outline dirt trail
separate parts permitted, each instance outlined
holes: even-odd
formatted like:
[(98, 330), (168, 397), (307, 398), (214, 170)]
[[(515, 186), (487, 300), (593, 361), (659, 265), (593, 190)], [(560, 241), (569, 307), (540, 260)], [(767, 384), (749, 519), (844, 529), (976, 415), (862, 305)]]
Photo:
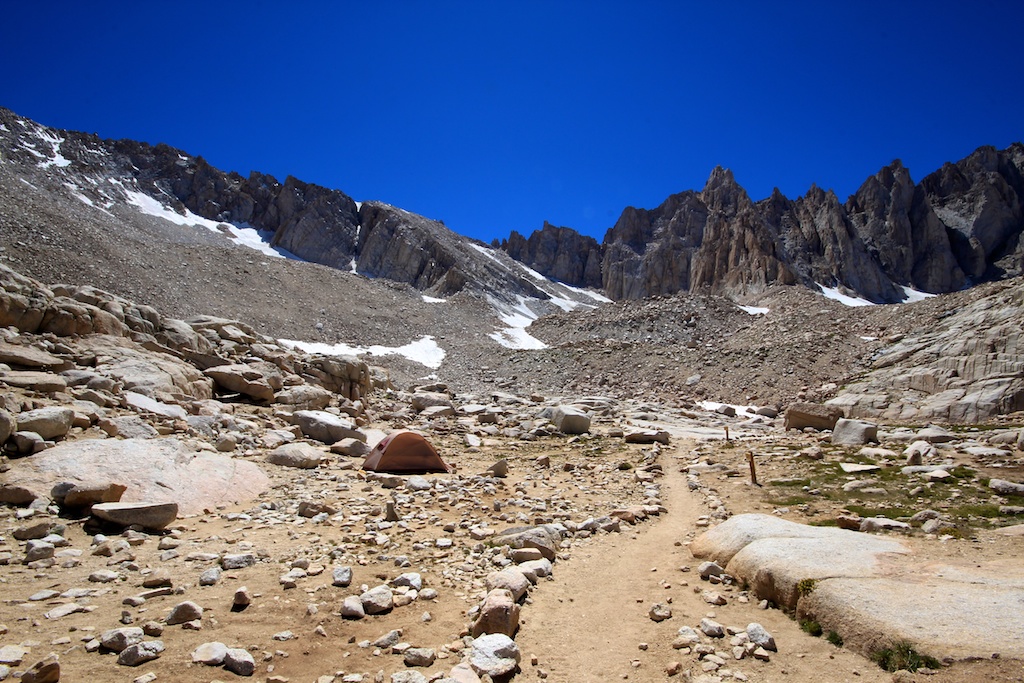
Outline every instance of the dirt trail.
[[(554, 581), (541, 584), (533, 594), (533, 603), (525, 609), (523, 622), (517, 641), (523, 654), (521, 678), (529, 681), (544, 675), (552, 683), (622, 679), (633, 681), (681, 680), (680, 676), (669, 678), (665, 669), (676, 660), (695, 677), (704, 672), (693, 654), (684, 655), (670, 647), (680, 626), (697, 626), (703, 617), (711, 615), (722, 624), (743, 627), (756, 620), (774, 634), (780, 650), (769, 662), (728, 660), (724, 668), (742, 673), (752, 681), (784, 681), (798, 683), (822, 680), (824, 663), (830, 681), (891, 681), (890, 676), (859, 656), (802, 633), (798, 625), (778, 610), (759, 610), (756, 604), (740, 602), (739, 591), (718, 588), (700, 580), (695, 571), (683, 572), (682, 567), (697, 567), (685, 543), (696, 531), (695, 521), (704, 511), (699, 494), (689, 492), (675, 453), (689, 452), (683, 443), (675, 450), (663, 453), (660, 460), (666, 474), (661, 480), (663, 502), (669, 514), (603, 538), (574, 552), (570, 561), (556, 564)], [(673, 617), (657, 624), (647, 616), (652, 604), (671, 601)], [(729, 600), (727, 606), (715, 607), (705, 602), (698, 591), (717, 588)], [(717, 650), (731, 650), (727, 640), (715, 643)]]

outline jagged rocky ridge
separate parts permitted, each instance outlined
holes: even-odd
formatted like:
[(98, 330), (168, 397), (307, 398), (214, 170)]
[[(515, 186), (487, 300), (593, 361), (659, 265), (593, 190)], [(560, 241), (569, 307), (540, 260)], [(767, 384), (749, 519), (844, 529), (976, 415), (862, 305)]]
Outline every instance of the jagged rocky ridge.
[(185, 219), (190, 215), (223, 224), (220, 229), (229, 236), (232, 227), (256, 229), (274, 249), (300, 259), (338, 269), (412, 285), (416, 289), (442, 298), (464, 291), (512, 306), (521, 305), (520, 297), (537, 300), (537, 315), (555, 309), (542, 304), (552, 298), (583, 302), (589, 299), (555, 283), (546, 282), (500, 253), (451, 231), (441, 223), (380, 202), (357, 203), (345, 193), (302, 181), (289, 175), (282, 183), (268, 174), (253, 172), (247, 177), (215, 168), (200, 156), (193, 156), (164, 144), (153, 145), (131, 140), (104, 140), (95, 135), (47, 128), (0, 107), (0, 158), (36, 174), (41, 170), (65, 192), (91, 206), (107, 211), (126, 202), (147, 210), (166, 208)]
[(626, 208), (600, 244), (569, 229), (547, 225), (527, 238), (515, 232), (500, 245), (507, 253), (543, 274), (579, 286), (600, 287), (612, 299), (635, 299), (677, 292), (708, 291), (733, 295), (762, 291), (771, 283), (834, 287), (879, 303), (905, 301), (907, 288), (930, 293), (952, 292), (969, 285), (1024, 273), (1024, 204), (1024, 146), (1017, 142), (1003, 151), (983, 146), (962, 161), (947, 164), (915, 185), (908, 170), (897, 159), (870, 178), (843, 204), (833, 192), (813, 186), (805, 196), (790, 201), (776, 189), (770, 197), (754, 203), (728, 170), (716, 167), (701, 192), (689, 191), (673, 195), (655, 209)]

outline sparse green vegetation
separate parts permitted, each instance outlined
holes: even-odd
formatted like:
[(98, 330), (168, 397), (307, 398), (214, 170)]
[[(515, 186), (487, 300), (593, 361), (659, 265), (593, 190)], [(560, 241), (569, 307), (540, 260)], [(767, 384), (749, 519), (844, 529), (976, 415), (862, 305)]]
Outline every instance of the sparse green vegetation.
[(802, 596), (807, 596), (811, 594), (816, 587), (817, 581), (816, 579), (806, 578), (798, 582), (797, 587), (798, 593)]
[(837, 647), (842, 647), (844, 643), (843, 637), (834, 630), (830, 630), (827, 635), (826, 638), (829, 643)]
[(918, 653), (909, 642), (903, 642), (895, 643), (892, 647), (877, 651), (871, 655), (871, 659), (879, 665), (883, 670), (891, 672), (902, 670), (914, 672), (923, 667), (934, 669), (940, 668), (941, 664), (934, 658)]
[(814, 637), (819, 637), (823, 634), (823, 630), (821, 626), (817, 621), (810, 619), (800, 620), (800, 626), (803, 631)]

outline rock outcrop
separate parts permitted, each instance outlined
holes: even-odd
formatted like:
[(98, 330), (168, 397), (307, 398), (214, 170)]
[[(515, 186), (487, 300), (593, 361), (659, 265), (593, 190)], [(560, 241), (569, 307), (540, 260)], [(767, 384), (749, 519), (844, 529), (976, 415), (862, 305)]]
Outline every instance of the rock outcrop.
[(593, 286), (593, 256), (601, 254), (600, 285), (611, 299), (636, 299), (663, 294), (703, 291), (728, 294), (757, 292), (774, 283), (834, 287), (876, 302), (897, 302), (906, 299), (905, 288), (931, 293), (951, 292), (977, 282), (1024, 273), (1024, 208), (1024, 145), (1017, 143), (1002, 151), (984, 146), (960, 162), (947, 164), (917, 185), (898, 159), (871, 177), (844, 203), (833, 192), (814, 186), (802, 197), (792, 201), (776, 190), (766, 199), (754, 203), (728, 170), (716, 167), (702, 191), (673, 194), (655, 209), (626, 208), (600, 245), (589, 245), (570, 229), (547, 226), (526, 238), (515, 233), (501, 245), (509, 254), (547, 276)]

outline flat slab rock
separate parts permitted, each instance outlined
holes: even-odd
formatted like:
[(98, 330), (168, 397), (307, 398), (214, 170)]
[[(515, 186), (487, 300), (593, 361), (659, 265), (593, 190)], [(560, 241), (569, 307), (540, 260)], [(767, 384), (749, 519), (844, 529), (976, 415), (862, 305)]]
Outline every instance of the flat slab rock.
[(690, 548), (695, 557), (712, 559), (724, 565), (729, 574), (749, 584), (754, 594), (794, 609), (799, 619), (811, 618), (842, 636), (847, 647), (869, 654), (896, 641), (907, 640), (920, 652), (941, 659), (989, 658), (997, 653), (1002, 657), (1024, 658), (1024, 639), (1019, 611), (1006, 606), (1024, 604), (1024, 569), (1006, 562), (958, 567), (928, 564), (916, 557), (907, 545), (892, 538), (828, 527), (812, 527), (761, 514), (744, 514), (733, 517), (695, 539)]
[(61, 482), (92, 485), (104, 482), (115, 482), (127, 486), (120, 502), (177, 503), (180, 515), (195, 514), (222, 504), (251, 500), (269, 487), (269, 479), (255, 463), (234, 459), (222, 454), (196, 450), (174, 438), (158, 439), (99, 439), (62, 443), (33, 456), (16, 460), (6, 475), (7, 484), (23, 487), (47, 498), (54, 485)]
[(91, 509), (93, 515), (101, 519), (126, 526), (137, 525), (156, 530), (165, 528), (176, 519), (178, 512), (178, 504), (173, 502), (155, 503), (135, 502), (112, 502), (93, 505)]

